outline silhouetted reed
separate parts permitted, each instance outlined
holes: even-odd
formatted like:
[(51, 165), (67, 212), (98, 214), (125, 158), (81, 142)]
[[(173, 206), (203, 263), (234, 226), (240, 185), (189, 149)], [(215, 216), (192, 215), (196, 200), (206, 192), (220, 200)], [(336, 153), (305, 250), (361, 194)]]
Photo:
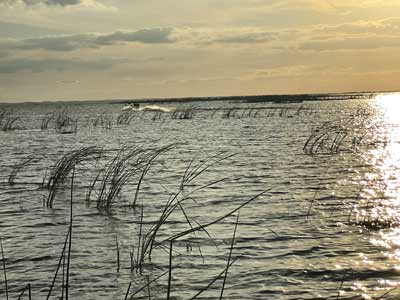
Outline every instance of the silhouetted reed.
[(45, 116), (41, 119), (41, 130), (45, 130), (48, 129), (49, 123), (53, 120), (55, 119), (55, 115), (54, 114), (50, 114)]
[(27, 290), (28, 292), (28, 299), (30, 300), (32, 299), (31, 290), (31, 284), (28, 283), (24, 288), (20, 294), (17, 300), (23, 299), (22, 298)]
[(363, 125), (361, 124), (355, 124), (350, 121), (344, 124), (331, 122), (327, 122), (313, 130), (313, 131), (306, 141), (303, 147), (304, 154), (336, 154), (342, 151), (356, 151), (361, 144), (368, 133), (362, 131)]
[(0, 112), (0, 127), (2, 131), (9, 131), (15, 129), (15, 127), (13, 127), (17, 120), (18, 120), (22, 117), (18, 116), (15, 116), (12, 111), (9, 111), (8, 110)]
[(4, 254), (4, 250), (2, 242), (2, 238), (0, 236), (0, 248), (2, 256), (3, 275), (4, 276), (5, 288), (6, 299), (8, 300), (9, 299), (8, 288), (7, 272), (5, 258)]
[[(191, 299), (197, 299), (201, 295), (212, 287), (218, 280), (222, 279), (222, 281), (219, 299), (222, 300), (225, 289), (227, 279), (227, 275), (230, 267), (236, 262), (237, 258), (232, 258), (232, 257), (237, 229), (239, 222), (239, 213), (236, 218), (235, 225), (232, 237), (227, 260), (227, 264), (225, 268), (216, 276), (204, 287), (197, 292)], [(168, 255), (169, 259), (168, 266), (168, 270), (163, 273), (156, 278), (151, 281), (147, 278), (147, 283), (143, 286), (130, 295), (130, 299), (134, 299), (137, 294), (146, 289), (148, 290), (151, 283), (155, 282), (161, 278), (168, 274), (167, 283), (166, 300), (173, 298), (171, 296), (173, 285), (172, 277), (172, 272), (174, 268), (173, 261), (173, 247), (175, 239), (172, 239), (168, 241), (169, 246), (168, 249)], [(125, 299), (127, 299), (131, 288), (131, 282), (126, 293)]]
[(173, 111), (171, 115), (171, 119), (182, 119), (186, 120), (191, 119), (194, 117), (195, 108), (191, 107), (187, 107), (189, 108), (179, 109), (177, 109)]
[(69, 152), (62, 157), (52, 168), (49, 176), (45, 185), (49, 192), (45, 203), (47, 207), (52, 207), (54, 198), (60, 183), (62, 183), (76, 165), (84, 161), (93, 159), (99, 157), (103, 152), (103, 150), (97, 147), (89, 147), (83, 148)]
[(29, 157), (22, 162), (18, 164), (15, 164), (8, 178), (8, 182), (11, 186), (12, 185), (15, 183), (14, 181), (17, 174), (23, 167), (28, 165), (31, 162), (35, 160), (35, 158), (33, 157)]
[(132, 111), (124, 111), (120, 113), (117, 118), (117, 125), (129, 125), (133, 119), (134, 119), (135, 115)]
[(105, 129), (111, 129), (112, 127), (112, 120), (110, 116), (106, 114), (101, 114), (91, 121), (93, 126), (96, 127), (100, 126), (101, 127)]
[(227, 109), (226, 109), (223, 114), (222, 117), (222, 118), (227, 119), (232, 118), (230, 117), (235, 117), (235, 109), (231, 108)]
[[(74, 180), (75, 168), (73, 168), (71, 182), (71, 188), (70, 207), (69, 224), (69, 228), (64, 243), (63, 247), (55, 273), (47, 295), (46, 300), (49, 300), (53, 290), (59, 271), (62, 266), (62, 300), (65, 292), (65, 299), (68, 300), (69, 294), (69, 284), (70, 264), (72, 244), (73, 215), (73, 192)], [(67, 259), (66, 266), (65, 265), (65, 259)]]
[(77, 133), (77, 124), (78, 124), (77, 120), (72, 119), (67, 111), (68, 110), (64, 110), (60, 112), (55, 116), (55, 128), (56, 132), (63, 134)]
[(110, 209), (115, 202), (123, 187), (129, 182), (133, 183), (132, 179), (136, 176), (138, 178), (136, 184), (136, 191), (133, 200), (130, 204), (130, 206), (135, 206), (137, 201), (140, 187), (144, 178), (158, 156), (167, 151), (175, 147), (175, 144), (153, 149), (145, 149), (138, 147), (132, 149), (124, 148), (118, 151), (117, 154), (108, 161), (104, 168), (100, 168), (97, 172), (97, 174), (89, 186), (86, 197), (89, 202), (94, 191), (96, 195), (97, 208)]

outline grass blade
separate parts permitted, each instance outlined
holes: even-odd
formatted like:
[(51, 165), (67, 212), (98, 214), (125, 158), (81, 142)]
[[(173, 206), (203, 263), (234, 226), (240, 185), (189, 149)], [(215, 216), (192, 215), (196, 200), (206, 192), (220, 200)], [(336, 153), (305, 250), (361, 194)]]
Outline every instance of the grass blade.
[(236, 220), (234, 231), (231, 243), (230, 250), (227, 263), (226, 269), (225, 273), (221, 290), (220, 298), (218, 299), (222, 300), (226, 281), (229, 268), (232, 254), (233, 249), (234, 245), (237, 228), (239, 220), (240, 213), (238, 213)]
[(4, 256), (4, 252), (2, 243), (2, 239), (0, 237), (0, 245), (2, 256), (3, 267), (3, 271), (5, 283), (5, 288), (6, 298), (7, 300), (9, 299), (8, 292), (8, 283), (7, 278), (6, 265)]

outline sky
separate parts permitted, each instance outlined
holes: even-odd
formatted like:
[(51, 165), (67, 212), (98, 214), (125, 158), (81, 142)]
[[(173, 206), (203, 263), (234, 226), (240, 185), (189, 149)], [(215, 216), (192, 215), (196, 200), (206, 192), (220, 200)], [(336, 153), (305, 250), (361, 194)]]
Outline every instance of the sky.
[(154, 98), (335, 92), (399, 90), (397, 83), (400, 76), (400, 1), (394, 0), (184, 0), (0, 0), (0, 102)]

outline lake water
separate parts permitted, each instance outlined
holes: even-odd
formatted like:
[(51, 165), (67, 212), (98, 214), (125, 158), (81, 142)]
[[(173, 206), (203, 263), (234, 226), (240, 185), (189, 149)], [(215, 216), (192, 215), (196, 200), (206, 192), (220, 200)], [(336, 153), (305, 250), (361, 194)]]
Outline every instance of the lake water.
[[(9, 297), (16, 300), (26, 284), (31, 283), (33, 299), (45, 299), (54, 276), (68, 231), (71, 193), (71, 178), (73, 172), (73, 228), (69, 282), (69, 297), (75, 299), (124, 299), (129, 285), (128, 298), (149, 281), (151, 286), (136, 294), (133, 299), (166, 299), (170, 261), (169, 237), (198, 225), (210, 223), (263, 192), (241, 209), (231, 259), (235, 261), (228, 270), (223, 299), (374, 299), (388, 293), (384, 299), (399, 299), (400, 290), (395, 289), (400, 283), (400, 94), (364, 94), (360, 99), (340, 100), (350, 95), (337, 95), (337, 99), (282, 103), (239, 101), (206, 101), (158, 104), (179, 112), (133, 112), (129, 124), (116, 124), (124, 105), (115, 103), (55, 103), (0, 105), (4, 124), (8, 118), (19, 117), (8, 131), (0, 131), (0, 233), (4, 250)], [(207, 228), (174, 241), (172, 256), (171, 299), (190, 299), (221, 273), (227, 264), (238, 212)], [(109, 208), (98, 208), (99, 180), (88, 201), (88, 190), (99, 171), (105, 170), (118, 152), (121, 157), (140, 147), (133, 161), (123, 167), (137, 168), (121, 187)], [(43, 204), (50, 191), (44, 186), (54, 165), (66, 154), (90, 146), (98, 146), (98, 152), (81, 160), (58, 187), (51, 208)], [(141, 269), (131, 267), (131, 257), (135, 262), (144, 235), (159, 218), (172, 194), (182, 201), (159, 229), (150, 261), (146, 256)], [(138, 181), (151, 153), (168, 145), (172, 146), (155, 157), (141, 183), (135, 207), (129, 206), (134, 200)], [(222, 283), (221, 278), (200, 295), (198, 299), (219, 299)], [(55, 130), (55, 119), (49, 119), (47, 129), (42, 120), (51, 115), (69, 117), (74, 124)], [(50, 299), (59, 299), (62, 294), (62, 275), (60, 270)], [(197, 175), (181, 189), (182, 176), (191, 172)], [(0, 298), (5, 299), (5, 280), (0, 271)], [(119, 247), (120, 269), (117, 262), (117, 242)], [(11, 184), (9, 176), (16, 169)], [(138, 164), (140, 154), (145, 162)]]

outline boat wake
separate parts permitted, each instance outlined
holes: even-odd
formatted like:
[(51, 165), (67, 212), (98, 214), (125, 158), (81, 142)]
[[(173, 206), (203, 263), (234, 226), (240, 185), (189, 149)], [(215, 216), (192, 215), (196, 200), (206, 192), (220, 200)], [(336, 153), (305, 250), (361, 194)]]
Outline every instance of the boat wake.
[(123, 107), (123, 111), (146, 111), (165, 112), (172, 112), (176, 110), (173, 108), (168, 108), (156, 105), (148, 105), (141, 107), (138, 105), (127, 105)]

